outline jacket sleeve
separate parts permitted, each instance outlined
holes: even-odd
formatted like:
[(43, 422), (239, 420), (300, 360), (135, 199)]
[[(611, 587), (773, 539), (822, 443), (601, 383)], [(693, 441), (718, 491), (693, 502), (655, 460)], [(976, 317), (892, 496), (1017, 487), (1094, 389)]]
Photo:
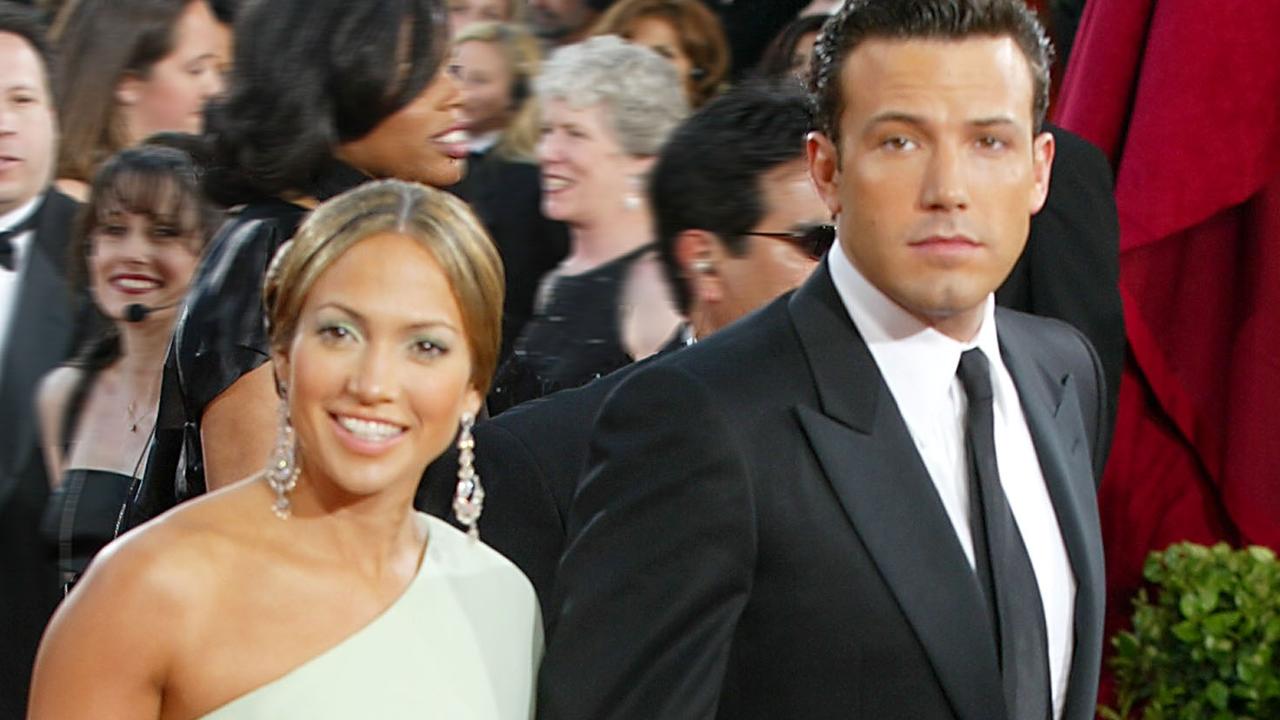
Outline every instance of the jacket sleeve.
[(749, 593), (756, 548), (753, 505), (747, 474), (728, 419), (718, 412), (708, 388), (668, 362), (638, 370), (612, 393), (601, 410), (592, 444), (588, 473), (570, 508), (567, 549), (561, 560), (553, 604), (558, 614), (540, 677), (540, 718), (547, 720), (692, 720), (714, 718), (735, 628)]

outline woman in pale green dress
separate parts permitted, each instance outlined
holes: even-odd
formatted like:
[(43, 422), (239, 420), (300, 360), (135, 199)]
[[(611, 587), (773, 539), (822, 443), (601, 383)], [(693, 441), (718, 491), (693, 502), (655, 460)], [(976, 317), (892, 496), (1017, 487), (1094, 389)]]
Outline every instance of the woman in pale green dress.
[(464, 525), (475, 526), (484, 494), (469, 470), (470, 424), (488, 387), (498, 352), (503, 280), (499, 258), (469, 209), (450, 195), (418, 185), (389, 181), (362, 186), (319, 207), (272, 263), (264, 292), (274, 376), (284, 402), (277, 450), (267, 471), (177, 508), (108, 546), (57, 613), (42, 643), (32, 689), (31, 718), (247, 718), (368, 718), (529, 719), (533, 713), (534, 682), (542, 644), (537, 602), (529, 582), (513, 565), (474, 537), (413, 510), (412, 501), (422, 470), (457, 438), (462, 449), (455, 511)]

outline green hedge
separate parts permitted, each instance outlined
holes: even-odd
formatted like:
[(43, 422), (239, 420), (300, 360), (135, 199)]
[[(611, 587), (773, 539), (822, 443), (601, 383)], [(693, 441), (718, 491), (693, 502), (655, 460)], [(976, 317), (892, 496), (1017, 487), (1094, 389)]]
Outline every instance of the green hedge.
[(1143, 574), (1156, 588), (1154, 601), (1144, 588), (1134, 600), (1133, 630), (1119, 633), (1111, 640), (1115, 653), (1110, 663), (1116, 678), (1116, 707), (1099, 709), (1102, 717), (1113, 720), (1273, 720), (1280, 717), (1280, 564), (1272, 551), (1258, 546), (1235, 551), (1223, 543), (1210, 548), (1185, 542), (1148, 556)]

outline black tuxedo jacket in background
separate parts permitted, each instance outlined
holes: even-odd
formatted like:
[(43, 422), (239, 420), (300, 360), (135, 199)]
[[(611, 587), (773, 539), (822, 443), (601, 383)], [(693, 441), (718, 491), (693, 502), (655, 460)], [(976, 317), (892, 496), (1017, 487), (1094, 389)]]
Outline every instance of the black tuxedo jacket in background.
[(66, 279), (67, 247), (72, 221), (79, 205), (51, 188), (40, 208), (34, 235), (22, 262), (21, 276), (0, 374), (0, 588), (0, 718), (24, 716), (27, 691), (38, 639), (60, 596), (57, 572), (39, 541), (38, 526), (49, 492), (34, 403), (37, 386), (42, 377), (68, 357), (82, 322), (82, 305), (74, 301)]
[(1036, 315), (1060, 319), (1076, 327), (1090, 340), (1100, 359), (1106, 381), (1109, 430), (1113, 428), (1126, 344), (1122, 304), (1119, 289), (1119, 228), (1111, 168), (1105, 155), (1088, 141), (1059, 127), (1045, 126), (1055, 137), (1056, 149), (1049, 192), (1044, 208), (1032, 218), (1027, 247), (996, 295), (999, 305)]
[[(569, 544), (559, 566), (553, 603), (558, 613), (540, 675), (540, 716), (543, 720), (839, 718), (999, 720), (1005, 716), (994, 642), (972, 569), (883, 379), (848, 316), (823, 265), (800, 290), (700, 344), (639, 368), (613, 391), (600, 413), (592, 446), (592, 467), (575, 497), (569, 520)], [(1102, 645), (1103, 564), (1093, 482), (1106, 442), (1105, 403), (1097, 358), (1079, 332), (1059, 322), (998, 309), (996, 316), (1003, 359), (1016, 383), (1078, 585), (1075, 607), (1074, 653), (1064, 718), (1092, 719)]]

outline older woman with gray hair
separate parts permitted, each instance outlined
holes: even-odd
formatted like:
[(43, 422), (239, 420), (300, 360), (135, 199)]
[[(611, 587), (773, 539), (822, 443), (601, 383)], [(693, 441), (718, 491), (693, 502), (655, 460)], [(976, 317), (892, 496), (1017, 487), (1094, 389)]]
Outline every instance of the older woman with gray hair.
[(542, 279), (533, 315), (516, 342), (513, 355), (502, 368), (488, 403), (491, 414), (562, 388), (575, 387), (655, 352), (672, 340), (681, 322), (656, 254), (654, 224), (645, 191), (645, 179), (664, 141), (689, 112), (683, 87), (672, 65), (657, 53), (612, 36), (601, 36), (557, 50), (545, 65), (535, 87), (542, 105), (542, 134), (537, 153), (541, 166), (544, 215), (567, 223), (571, 234), (569, 256)]

